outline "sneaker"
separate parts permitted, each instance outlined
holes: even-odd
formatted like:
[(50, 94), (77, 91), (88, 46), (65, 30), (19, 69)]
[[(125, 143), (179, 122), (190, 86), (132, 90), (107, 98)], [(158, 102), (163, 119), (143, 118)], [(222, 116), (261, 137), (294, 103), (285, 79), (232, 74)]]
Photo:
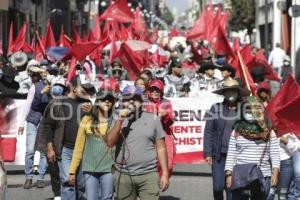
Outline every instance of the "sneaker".
[(45, 186), (45, 184), (43, 180), (37, 180), (36, 185), (37, 188), (44, 188)]
[(24, 189), (30, 189), (32, 186), (32, 179), (26, 179), (26, 180), (23, 186)]

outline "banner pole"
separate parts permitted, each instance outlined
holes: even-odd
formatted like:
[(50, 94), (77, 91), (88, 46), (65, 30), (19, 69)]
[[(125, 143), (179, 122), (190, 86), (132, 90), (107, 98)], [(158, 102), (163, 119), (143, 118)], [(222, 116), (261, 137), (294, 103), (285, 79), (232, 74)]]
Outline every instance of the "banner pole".
[(240, 51), (237, 51), (238, 57), (241, 64), (241, 68), (242, 68), (243, 75), (245, 79), (247, 89), (251, 92), (251, 97), (253, 95), (250, 87), (248, 78), (247, 78), (245, 70), (245, 66), (243, 62), (242, 58), (240, 54)]

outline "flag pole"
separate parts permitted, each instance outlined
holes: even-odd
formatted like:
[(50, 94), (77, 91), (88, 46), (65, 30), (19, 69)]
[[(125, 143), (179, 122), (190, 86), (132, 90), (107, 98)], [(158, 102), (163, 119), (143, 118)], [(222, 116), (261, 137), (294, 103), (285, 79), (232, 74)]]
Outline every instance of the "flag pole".
[(253, 95), (250, 87), (249, 80), (247, 78), (245, 70), (245, 66), (241, 56), (240, 53), (239, 49), (237, 52), (239, 60), (240, 61), (243, 74), (243, 75), (245, 79), (247, 89), (251, 92), (251, 97)]

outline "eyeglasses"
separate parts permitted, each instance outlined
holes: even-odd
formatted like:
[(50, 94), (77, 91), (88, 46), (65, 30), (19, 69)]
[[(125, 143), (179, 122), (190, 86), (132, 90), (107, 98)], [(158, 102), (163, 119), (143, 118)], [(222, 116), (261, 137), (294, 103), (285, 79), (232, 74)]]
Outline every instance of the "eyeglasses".
[(112, 70), (112, 73), (115, 74), (122, 74), (122, 70), (118, 69), (114, 70)]

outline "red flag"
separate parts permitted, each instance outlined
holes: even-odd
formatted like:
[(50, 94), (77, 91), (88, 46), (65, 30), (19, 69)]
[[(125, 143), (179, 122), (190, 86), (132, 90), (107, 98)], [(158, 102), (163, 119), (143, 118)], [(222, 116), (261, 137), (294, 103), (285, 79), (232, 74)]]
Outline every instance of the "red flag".
[(227, 37), (225, 33), (221, 27), (222, 26), (218, 25), (218, 30), (214, 43), (212, 44), (217, 54), (230, 56), (234, 54), (233, 53), (229, 43)]
[(8, 50), (7, 54), (10, 55), (13, 53), (14, 49), (14, 40), (13, 33), (14, 35), (13, 30), (13, 20), (10, 25), (9, 35), (8, 42)]
[(35, 46), (34, 55), (36, 60), (38, 61), (44, 59), (45, 55), (45, 50), (43, 42), (39, 34), (37, 33), (39, 32), (36, 32), (37, 42)]
[(143, 56), (137, 52), (132, 51), (129, 46), (125, 43), (124, 42), (121, 46), (121, 47), (117, 56), (118, 57), (119, 57), (121, 61), (124, 66), (128, 71), (129, 78), (133, 80), (135, 80), (136, 79), (138, 74), (142, 71), (144, 60)]
[(151, 36), (149, 40), (151, 42), (149, 43), (155, 44), (157, 42), (158, 36), (158, 30), (155, 28), (153, 28), (153, 31)]
[[(271, 100), (268, 105), (266, 109), (269, 116), (272, 122), (273, 127), (276, 131), (278, 136), (280, 136), (286, 133), (289, 129), (288, 124), (284, 123), (286, 122), (276, 115), (279, 111), (279, 117), (283, 111), (285, 117), (286, 113), (285, 112), (291, 113), (295, 113), (299, 110), (298, 108), (293, 111), (295, 112), (284, 111), (283, 109), (287, 107), (297, 105), (298, 100), (297, 99), (299, 98), (300, 90), (299, 86), (296, 80), (295, 80), (290, 74), (288, 78), (285, 82), (280, 89), (276, 94)], [(292, 107), (288, 108), (291, 109)], [(294, 116), (289, 116), (292, 117)]]
[(32, 45), (30, 45), (26, 42), (25, 42), (21, 50), (26, 53), (34, 52), (33, 51), (33, 50), (31, 46)]
[(256, 53), (255, 58), (256, 66), (260, 66), (264, 67), (264, 69), (266, 73), (265, 78), (269, 79), (270, 80), (280, 81), (280, 77), (279, 79), (278, 75), (272, 68), (268, 63), (268, 62), (265, 56), (263, 51), (261, 50), (260, 50)]
[(118, 50), (115, 39), (114, 37), (111, 43), (111, 47), (110, 52), (109, 62), (112, 63), (112, 62), (116, 57), (118, 53)]
[(69, 71), (67, 75), (66, 84), (69, 85), (71, 80), (72, 80), (72, 78), (76, 76), (76, 62), (77, 62), (76, 58), (72, 57), (71, 61), (69, 65)]
[(82, 42), (88, 42), (88, 37), (84, 31), (82, 34)]
[[(100, 20), (99, 18), (96, 18), (95, 25), (93, 28), (93, 30), (91, 31), (89, 36), (93, 35), (95, 39), (91, 40), (88, 41), (100, 40), (101, 36)], [(90, 37), (89, 38), (90, 40)]]
[(234, 38), (233, 41), (233, 48), (232, 49), (234, 53), (235, 53), (240, 50), (240, 42), (239, 38)]
[(225, 32), (227, 24), (228, 23), (229, 13), (230, 12), (226, 11), (221, 15), (220, 19), (220, 23), (219, 21), (221, 27), (222, 27)]
[(191, 30), (186, 33), (186, 36), (188, 40), (197, 39), (204, 39), (206, 30), (206, 17), (208, 10), (207, 12), (206, 8), (196, 21)]
[(170, 31), (169, 37), (170, 36), (171, 37), (175, 37), (179, 36), (179, 33), (177, 31), (175, 25)]
[(201, 64), (203, 59), (203, 54), (200, 55), (197, 49), (197, 48), (194, 43), (192, 43), (191, 48), (192, 52), (194, 56), (194, 59), (197, 64)]
[(128, 39), (128, 32), (125, 26), (121, 23), (120, 34), (120, 40), (124, 41)]
[(62, 25), (61, 30), (59, 42), (59, 46), (64, 47), (70, 49), (71, 49), (71, 40), (67, 37), (66, 36), (64, 33), (64, 29)]
[(21, 50), (24, 44), (26, 39), (27, 23), (26, 21), (21, 28), (20, 27), (19, 33), (14, 42), (14, 51), (18, 51)]
[(45, 44), (44, 46), (46, 50), (47, 48), (56, 46), (56, 42), (55, 39), (51, 25), (50, 20), (48, 20), (47, 25), (47, 29), (45, 39)]
[(120, 22), (131, 22), (131, 24), (134, 20), (134, 16), (129, 7), (128, 6), (127, 0), (118, 0), (113, 4), (108, 7), (100, 17), (100, 19), (105, 20), (114, 20)]
[(134, 14), (135, 18), (133, 23), (132, 25), (132, 29), (136, 37), (136, 39), (145, 38), (144, 36), (147, 36), (147, 30), (144, 19), (143, 18), (141, 15), (140, 7), (138, 6), (136, 9), (135, 13)]
[(88, 38), (88, 41), (96, 41), (96, 39), (94, 35), (93, 31), (90, 31)]
[(101, 43), (99, 42), (79, 42), (81, 43), (74, 44), (71, 49), (71, 55), (77, 59), (77, 60), (81, 61), (98, 47)]
[(276, 115), (282, 122), (285, 126), (286, 130), (283, 131), (286, 133), (291, 132), (296, 134), (299, 139), (300, 137), (300, 116), (298, 112), (299, 112), (300, 104), (300, 93), (297, 94), (299, 95), (283, 106), (277, 111)]
[(72, 30), (73, 36), (74, 44), (80, 43), (81, 41), (81, 39), (77, 31), (75, 24), (72, 24)]

